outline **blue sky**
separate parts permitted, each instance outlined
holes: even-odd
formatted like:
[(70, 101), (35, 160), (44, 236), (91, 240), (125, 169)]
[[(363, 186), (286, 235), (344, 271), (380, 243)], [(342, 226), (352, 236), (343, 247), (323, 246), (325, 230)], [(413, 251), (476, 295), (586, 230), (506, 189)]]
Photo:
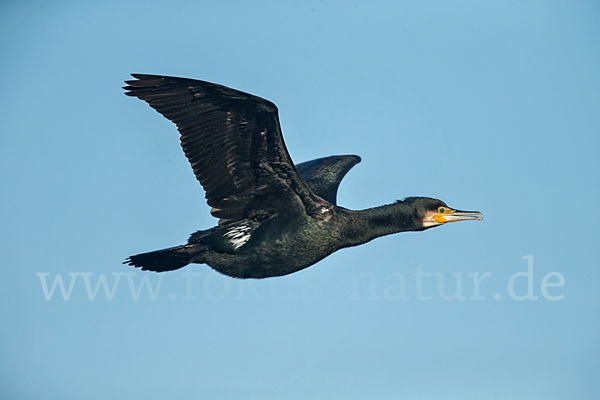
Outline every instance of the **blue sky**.
[[(600, 6), (594, 1), (561, 2), (557, 1), (303, 2), (60, 2), (28, 2), (0, 5), (0, 38), (4, 56), (0, 68), (0, 142), (3, 278), (0, 282), (0, 389), (3, 398), (126, 399), (202, 398), (319, 399), (341, 398), (480, 399), (596, 399), (600, 394), (599, 302), (596, 217), (600, 195), (598, 149), (600, 145)], [(259, 95), (277, 103), (287, 148), (296, 162), (333, 154), (359, 154), (363, 160), (344, 180), (337, 200), (353, 210), (388, 203), (412, 194), (441, 198), (454, 208), (482, 210), (486, 218), (483, 223), (461, 223), (422, 232), (392, 235), (357, 248), (343, 250), (297, 274), (261, 281), (231, 280), (200, 264), (160, 276), (135, 270), (120, 264), (128, 255), (184, 243), (190, 232), (213, 225), (203, 193), (181, 151), (174, 126), (142, 102), (124, 96), (121, 87), (131, 72), (164, 74), (209, 80)], [(65, 285), (65, 297), (55, 285), (59, 278)]]

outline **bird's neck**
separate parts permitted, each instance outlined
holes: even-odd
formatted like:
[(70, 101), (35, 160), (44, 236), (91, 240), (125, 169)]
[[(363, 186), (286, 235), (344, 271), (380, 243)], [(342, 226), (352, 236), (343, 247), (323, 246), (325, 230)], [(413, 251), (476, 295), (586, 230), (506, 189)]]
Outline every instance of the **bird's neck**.
[(405, 231), (418, 231), (424, 229), (422, 219), (418, 214), (416, 208), (411, 204), (400, 201), (395, 203), (378, 207), (355, 211), (350, 211), (348, 229), (346, 236), (349, 240), (348, 246), (358, 245), (382, 236)]

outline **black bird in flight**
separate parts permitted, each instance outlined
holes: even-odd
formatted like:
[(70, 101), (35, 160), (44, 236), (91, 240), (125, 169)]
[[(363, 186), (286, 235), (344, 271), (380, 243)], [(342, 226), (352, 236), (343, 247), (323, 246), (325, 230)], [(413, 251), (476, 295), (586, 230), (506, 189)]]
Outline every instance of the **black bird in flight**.
[(276, 106), (268, 100), (220, 85), (198, 80), (156, 75), (132, 74), (135, 80), (126, 81), (126, 95), (140, 98), (178, 127), (183, 150), (204, 190), (211, 214), (219, 219), (218, 226), (193, 233), (185, 245), (131, 256), (124, 263), (147, 270), (158, 272), (176, 270), (190, 263), (203, 263), (226, 275), (241, 278), (262, 278), (286, 275), (308, 267), (340, 249), (366, 243), (377, 237), (404, 231), (420, 231), (454, 221), (483, 219), (482, 213), (451, 209), (443, 201), (425, 197), (410, 197), (392, 204), (359, 211), (350, 210), (337, 205), (336, 198), (338, 186), (345, 175), (361, 159), (354, 155), (330, 156), (294, 165), (284, 143)]

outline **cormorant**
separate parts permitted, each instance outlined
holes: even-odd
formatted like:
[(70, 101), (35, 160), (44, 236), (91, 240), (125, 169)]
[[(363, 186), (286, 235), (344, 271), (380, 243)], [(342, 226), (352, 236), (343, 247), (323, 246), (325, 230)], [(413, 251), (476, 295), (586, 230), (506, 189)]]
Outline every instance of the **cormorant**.
[(294, 165), (284, 144), (276, 106), (268, 100), (220, 85), (203, 81), (158, 75), (132, 74), (135, 79), (126, 81), (125, 94), (145, 101), (153, 108), (176, 125), (181, 135), (182, 148), (204, 190), (211, 214), (219, 219), (218, 226), (193, 233), (185, 245), (131, 256), (124, 263), (147, 270), (158, 272), (176, 270), (190, 263), (205, 263), (221, 273), (237, 278), (263, 278), (285, 275), (304, 269), (340, 249), (365, 243), (377, 237), (404, 231), (420, 231), (454, 221), (483, 219), (482, 213), (452, 209), (440, 200), (424, 197), (410, 197), (392, 204), (359, 211), (350, 210), (336, 205), (337, 190), (343, 176), (362, 159), (354, 155), (331, 156)]

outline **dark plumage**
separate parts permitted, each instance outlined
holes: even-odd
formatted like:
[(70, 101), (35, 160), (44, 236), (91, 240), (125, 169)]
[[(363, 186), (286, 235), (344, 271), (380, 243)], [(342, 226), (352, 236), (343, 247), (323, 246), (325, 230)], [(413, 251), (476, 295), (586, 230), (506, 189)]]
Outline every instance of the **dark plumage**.
[(336, 205), (337, 189), (343, 177), (361, 158), (353, 155), (325, 157), (294, 166), (283, 141), (276, 105), (267, 100), (223, 86), (203, 81), (163, 76), (133, 74), (134, 80), (126, 81), (126, 94), (143, 100), (164, 116), (176, 124), (181, 136), (181, 144), (197, 178), (205, 189), (207, 203), (212, 207), (211, 214), (219, 219), (218, 226), (192, 234), (186, 245), (132, 256), (124, 262), (130, 265), (158, 272), (178, 269), (190, 263), (205, 263), (226, 275), (242, 278), (261, 278), (284, 275), (306, 268), (339, 249), (365, 243), (377, 237), (397, 232), (422, 230), (448, 222), (467, 219), (481, 219), (481, 213), (452, 210), (442, 200), (420, 197), (411, 197), (393, 204), (360, 211), (349, 210)]

